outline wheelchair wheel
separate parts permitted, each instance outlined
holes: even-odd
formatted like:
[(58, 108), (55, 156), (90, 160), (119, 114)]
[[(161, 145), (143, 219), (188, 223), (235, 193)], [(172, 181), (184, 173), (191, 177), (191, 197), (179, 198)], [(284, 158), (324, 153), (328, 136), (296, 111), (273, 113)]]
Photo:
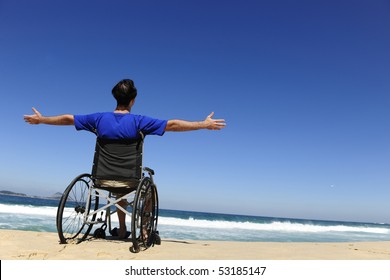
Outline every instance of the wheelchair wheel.
[(149, 247), (159, 243), (159, 238), (157, 230), (158, 212), (158, 195), (156, 187), (149, 177), (145, 177), (138, 188), (134, 200), (132, 215), (131, 228), (132, 239), (133, 245), (130, 249), (131, 252), (136, 253), (140, 252), (140, 247), (149, 248)]
[[(57, 212), (57, 219), (56, 217), (58, 235), (62, 244), (67, 243), (72, 240), (73, 240), (79, 236), (81, 237), (80, 241), (84, 240), (88, 235), (93, 225), (84, 223), (84, 216), (89, 213), (91, 209), (97, 210), (99, 204), (98, 197), (94, 196), (91, 197), (88, 209), (87, 208), (87, 203), (89, 193), (89, 189), (92, 185), (91, 175), (87, 174), (82, 174), (75, 178), (66, 189), (61, 198)], [(96, 217), (96, 213), (88, 220), (94, 221)]]

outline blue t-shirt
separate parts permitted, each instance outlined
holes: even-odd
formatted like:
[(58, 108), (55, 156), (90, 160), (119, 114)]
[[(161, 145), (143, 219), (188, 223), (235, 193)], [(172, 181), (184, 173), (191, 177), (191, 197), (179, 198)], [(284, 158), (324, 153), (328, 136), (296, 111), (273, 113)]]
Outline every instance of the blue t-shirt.
[(112, 139), (134, 139), (138, 138), (138, 132), (140, 131), (145, 135), (163, 135), (167, 124), (167, 120), (161, 120), (139, 115), (117, 113), (111, 112), (107, 112), (103, 113), (97, 113), (85, 115), (74, 115), (74, 125), (77, 130), (86, 130), (96, 134), (99, 138)]

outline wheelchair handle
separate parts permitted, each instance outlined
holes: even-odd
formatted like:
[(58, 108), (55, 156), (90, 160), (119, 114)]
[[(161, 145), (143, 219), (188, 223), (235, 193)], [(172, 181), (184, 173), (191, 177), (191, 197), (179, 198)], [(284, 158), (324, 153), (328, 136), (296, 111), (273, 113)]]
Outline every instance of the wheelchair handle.
[(154, 175), (155, 173), (153, 169), (146, 167), (142, 168), (150, 174), (150, 175)]

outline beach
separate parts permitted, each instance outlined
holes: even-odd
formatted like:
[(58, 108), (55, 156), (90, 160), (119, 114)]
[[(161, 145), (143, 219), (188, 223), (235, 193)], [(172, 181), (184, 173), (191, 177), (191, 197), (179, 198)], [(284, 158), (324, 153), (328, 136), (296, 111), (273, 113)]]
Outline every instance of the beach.
[(132, 243), (128, 240), (96, 239), (91, 238), (78, 244), (59, 244), (57, 233), (14, 230), (2, 230), (0, 232), (0, 260), (7, 260), (390, 260), (390, 241), (362, 242), (243, 242), (217, 241), (202, 241), (163, 239), (161, 245), (157, 245), (137, 254), (132, 253), (128, 250)]

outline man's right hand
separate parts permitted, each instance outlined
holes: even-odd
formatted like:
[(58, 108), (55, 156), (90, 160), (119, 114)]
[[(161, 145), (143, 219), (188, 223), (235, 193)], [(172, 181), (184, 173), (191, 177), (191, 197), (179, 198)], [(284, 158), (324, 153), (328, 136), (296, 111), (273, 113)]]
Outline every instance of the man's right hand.
[(24, 115), (24, 121), (30, 124), (40, 124), (42, 116), (40, 112), (33, 107), (32, 108), (32, 109), (34, 113), (33, 115)]

